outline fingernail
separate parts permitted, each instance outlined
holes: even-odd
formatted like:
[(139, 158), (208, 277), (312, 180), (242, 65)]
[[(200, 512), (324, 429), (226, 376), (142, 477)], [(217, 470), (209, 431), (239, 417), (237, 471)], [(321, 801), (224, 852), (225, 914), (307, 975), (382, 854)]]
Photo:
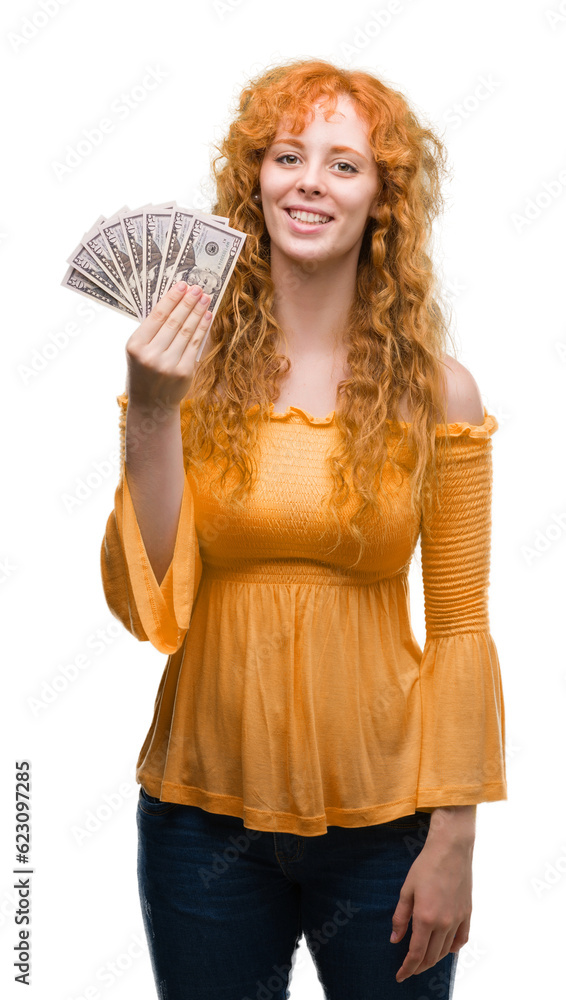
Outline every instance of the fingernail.
[(186, 282), (185, 281), (181, 281), (176, 284), (176, 290), (179, 291), (183, 291), (188, 287)]
[(201, 290), (199, 286), (193, 285), (191, 289), (191, 294), (197, 296), (201, 294)]

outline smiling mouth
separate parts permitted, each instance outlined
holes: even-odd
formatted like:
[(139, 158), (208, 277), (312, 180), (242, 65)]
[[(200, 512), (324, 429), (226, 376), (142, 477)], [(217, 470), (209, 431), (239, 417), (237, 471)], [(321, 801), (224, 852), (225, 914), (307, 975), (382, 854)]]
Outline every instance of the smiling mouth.
[(294, 210), (286, 208), (285, 210), (290, 217), (295, 221), (305, 225), (325, 225), (334, 220), (326, 214)]

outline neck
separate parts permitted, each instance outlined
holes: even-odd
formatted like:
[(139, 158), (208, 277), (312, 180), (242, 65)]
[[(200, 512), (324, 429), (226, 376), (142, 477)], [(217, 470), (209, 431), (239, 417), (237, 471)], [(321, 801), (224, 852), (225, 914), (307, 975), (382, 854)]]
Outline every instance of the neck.
[(337, 259), (322, 261), (298, 261), (284, 254), (272, 244), (271, 253), (271, 275), (275, 289), (274, 316), (284, 333), (288, 344), (279, 345), (292, 360), (306, 360), (331, 354), (343, 344), (350, 307), (355, 293), (357, 269), (360, 245), (356, 245), (346, 254)]

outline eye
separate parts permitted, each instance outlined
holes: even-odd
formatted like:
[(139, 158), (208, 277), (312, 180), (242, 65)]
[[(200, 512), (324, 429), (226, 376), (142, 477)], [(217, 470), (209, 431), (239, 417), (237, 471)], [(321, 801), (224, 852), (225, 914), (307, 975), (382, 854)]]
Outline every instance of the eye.
[[(349, 167), (353, 172), (357, 173), (359, 171), (354, 166), (344, 161), (341, 161), (338, 165)], [(341, 172), (345, 172), (343, 171), (338, 171)]]
[[(340, 161), (336, 166), (344, 166), (349, 168), (349, 171), (340, 170), (337, 172), (341, 172), (345, 173), (349, 172), (358, 173), (358, 169), (345, 161)], [(283, 154), (277, 158), (276, 158), (275, 162), (283, 162), (286, 158), (291, 157), (297, 160), (297, 154)]]

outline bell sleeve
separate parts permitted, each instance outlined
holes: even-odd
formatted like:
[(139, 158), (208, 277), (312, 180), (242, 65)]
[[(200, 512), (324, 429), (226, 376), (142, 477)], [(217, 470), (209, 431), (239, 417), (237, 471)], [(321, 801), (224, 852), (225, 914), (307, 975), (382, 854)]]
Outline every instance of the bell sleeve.
[(127, 406), (127, 394), (116, 397), (120, 408), (120, 473), (114, 499), (114, 508), (108, 519), (100, 553), (103, 590), (110, 611), (138, 641), (150, 641), (161, 653), (172, 654), (180, 648), (189, 627), (192, 611), (202, 572), (202, 565), (195, 525), (193, 497), (186, 474), (174, 551), (171, 562), (162, 581), (158, 584), (145, 548), (129, 489), (125, 465), (125, 437)]
[[(498, 653), (490, 630), (488, 605), (491, 533), (492, 435), (500, 425), (484, 406), (484, 421), (480, 426), (464, 422), (449, 423), (445, 465), (440, 475), (440, 458), (435, 457), (440, 479), (433, 501), (421, 518), (421, 549), (426, 629), (426, 639), (420, 666), (420, 681), (422, 704), (422, 741), (416, 809), (507, 799), (505, 751), (505, 710)], [(447, 435), (443, 424), (437, 424), (437, 438)]]

